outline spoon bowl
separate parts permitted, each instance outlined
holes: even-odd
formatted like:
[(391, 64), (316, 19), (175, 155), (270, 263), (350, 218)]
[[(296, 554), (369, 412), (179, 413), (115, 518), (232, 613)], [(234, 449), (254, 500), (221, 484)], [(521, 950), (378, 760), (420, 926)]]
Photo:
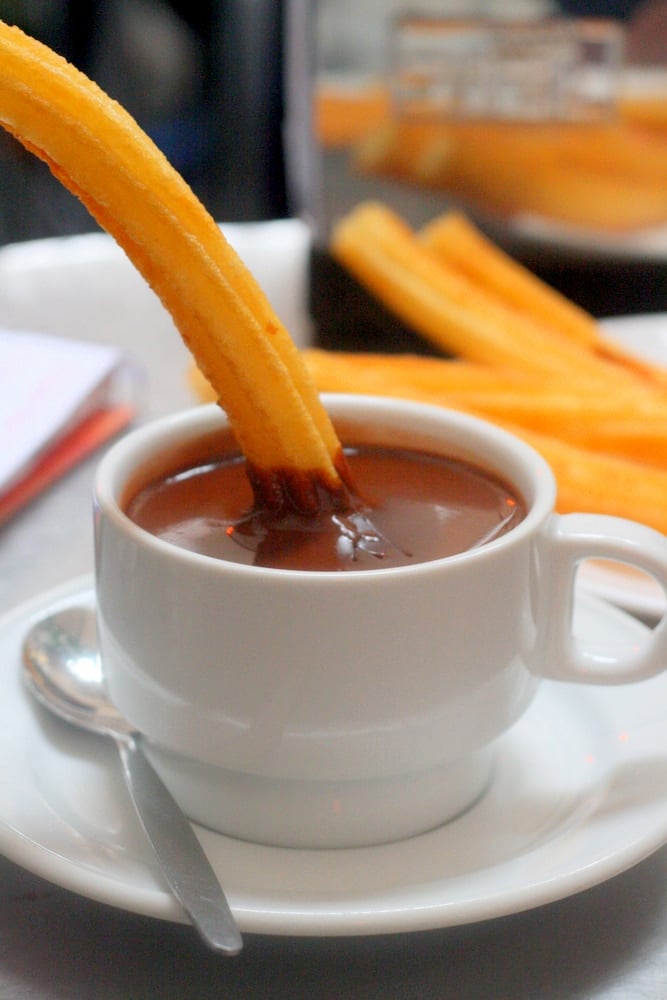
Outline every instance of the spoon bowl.
[(120, 753), (125, 780), (143, 827), (154, 848), (163, 873), (176, 898), (180, 901), (205, 943), (215, 951), (232, 955), (242, 950), (242, 938), (222, 889), (190, 824), (145, 755), (141, 738), (108, 699), (98, 647), (95, 614), (87, 607), (69, 607), (35, 623), (23, 642), (23, 679), (30, 693), (47, 709), (74, 726), (114, 739)]
[(70, 607), (37, 622), (26, 637), (23, 649), (24, 680), (32, 694), (48, 709), (70, 723), (96, 733), (113, 737), (131, 737), (132, 728), (111, 703), (107, 693), (97, 642), (96, 618), (88, 608)]

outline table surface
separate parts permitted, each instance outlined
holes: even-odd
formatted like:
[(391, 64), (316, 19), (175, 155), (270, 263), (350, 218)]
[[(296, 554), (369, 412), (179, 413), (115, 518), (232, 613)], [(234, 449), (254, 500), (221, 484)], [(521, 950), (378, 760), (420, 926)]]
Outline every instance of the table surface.
[[(536, 910), (459, 928), (408, 934), (338, 939), (247, 936), (243, 954), (231, 960), (208, 953), (188, 925), (169, 923), (117, 910), (44, 881), (0, 858), (0, 999), (7, 1000), (118, 999), (200, 1000), (227, 995), (248, 998), (455, 998), (459, 1000), (544, 1000), (578, 998), (663, 1000), (667, 995), (667, 847), (604, 884)], [(55, 243), (32, 255), (0, 250), (0, 324), (115, 343), (149, 373), (140, 421), (193, 403), (184, 376), (188, 358), (169, 319), (149, 291), (122, 258), (70, 251)], [(93, 569), (91, 487), (97, 457), (92, 457), (44, 494), (0, 531), (0, 612), (60, 583)]]

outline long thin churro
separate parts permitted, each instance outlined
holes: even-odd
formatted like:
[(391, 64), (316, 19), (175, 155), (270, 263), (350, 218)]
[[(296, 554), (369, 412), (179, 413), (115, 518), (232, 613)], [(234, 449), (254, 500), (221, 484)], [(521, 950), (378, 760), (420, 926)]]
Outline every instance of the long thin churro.
[(445, 352), (474, 361), (528, 371), (556, 374), (569, 378), (572, 372), (612, 383), (624, 380), (628, 372), (608, 359), (595, 357), (584, 343), (545, 326), (533, 313), (520, 314), (493, 292), (458, 269), (444, 266), (442, 260), (421, 241), (415, 231), (389, 207), (381, 203), (363, 202), (337, 222), (330, 241), (332, 255), (365, 287), (410, 327)]
[(544, 324), (588, 346), (595, 345), (600, 337), (598, 326), (590, 315), (554, 289), (539, 279), (488, 238), (459, 211), (449, 211), (428, 222), (418, 233), (420, 240), (444, 265), (458, 269), (480, 287), (498, 296), (507, 307), (516, 309), (520, 314), (538, 316)]
[(0, 21), (0, 124), (50, 167), (55, 176), (82, 201), (99, 223), (113, 236), (159, 296), (227, 412), (249, 466), (275, 500), (276, 492), (295, 500), (301, 510), (321, 505), (323, 491), (342, 496), (344, 463), (340, 443), (295, 346), (254, 279), (195, 195), (130, 115), (83, 74), (43, 44)]
[[(407, 355), (376, 355), (326, 351), (311, 349), (304, 355), (321, 392), (353, 392), (414, 399), (467, 412), (494, 422), (553, 437), (591, 451), (630, 459), (640, 464), (667, 469), (667, 399), (663, 393), (649, 392), (630, 383), (625, 390), (619, 387), (612, 393), (574, 378), (565, 385), (562, 380), (527, 377), (522, 373), (489, 368), (464, 362)], [(197, 392), (205, 399), (204, 388), (193, 383)]]

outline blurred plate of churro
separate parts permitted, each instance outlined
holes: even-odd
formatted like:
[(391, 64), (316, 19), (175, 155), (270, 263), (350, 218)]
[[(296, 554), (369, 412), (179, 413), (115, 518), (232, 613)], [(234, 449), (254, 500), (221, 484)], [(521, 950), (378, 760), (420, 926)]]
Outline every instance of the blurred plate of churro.
[[(667, 68), (654, 66), (649, 68), (630, 67), (624, 70), (620, 80), (617, 113), (603, 128), (591, 129), (589, 135), (588, 164), (572, 149), (576, 169), (581, 171), (582, 192), (593, 199), (588, 208), (576, 208), (573, 188), (570, 210), (549, 211), (546, 203), (541, 212), (517, 211), (507, 223), (513, 234), (526, 242), (628, 260), (667, 261), (667, 220), (661, 203), (667, 183)], [(608, 213), (603, 206), (605, 191), (611, 196), (614, 192), (614, 183), (616, 192)], [(590, 213), (595, 210), (598, 199), (601, 207), (597, 220)], [(600, 179), (599, 196), (594, 189), (594, 179)], [(569, 153), (562, 162), (570, 164)]]
[(457, 206), (478, 219), (498, 238), (538, 249), (632, 260), (667, 261), (667, 68), (642, 69), (628, 66), (619, 71), (614, 100), (604, 113), (590, 117), (515, 118), (398, 113), (391, 90), (376, 79), (359, 80), (345, 87), (334, 80), (322, 81), (316, 99), (316, 131), (325, 161), (335, 153), (357, 184), (391, 193), (394, 205), (409, 204), (418, 196), (426, 205)]

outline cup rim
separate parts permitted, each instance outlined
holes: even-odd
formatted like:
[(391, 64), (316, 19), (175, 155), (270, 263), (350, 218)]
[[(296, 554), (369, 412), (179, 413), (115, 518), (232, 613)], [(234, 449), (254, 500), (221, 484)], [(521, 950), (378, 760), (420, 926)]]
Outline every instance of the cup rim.
[[(197, 405), (155, 418), (127, 432), (105, 452), (97, 466), (94, 483), (94, 505), (96, 513), (102, 512), (134, 542), (192, 567), (217, 574), (232, 572), (244, 576), (336, 581), (335, 585), (348, 586), (355, 581), (442, 571), (444, 564), (454, 566), (467, 561), (490, 557), (497, 549), (519, 544), (553, 511), (556, 494), (555, 477), (546, 460), (530, 445), (517, 436), (481, 418), (429, 403), (363, 394), (323, 393), (322, 400), (334, 419), (341, 417), (358, 421), (369, 414), (394, 420), (410, 417), (429, 427), (447, 425), (467, 438), (485, 442), (485, 456), (478, 456), (476, 451), (455, 447), (455, 454), (503, 476), (520, 492), (527, 505), (526, 517), (510, 531), (498, 538), (459, 553), (409, 565), (353, 570), (337, 573), (325, 570), (302, 570), (261, 567), (228, 561), (179, 547), (154, 535), (132, 521), (122, 508), (118, 496), (131, 470), (153, 449), (178, 437), (179, 442), (194, 439), (215, 428), (217, 419), (221, 430), (228, 426), (227, 416), (217, 403)], [(523, 482), (517, 483), (517, 471), (508, 472), (494, 455), (498, 452), (522, 470)], [(494, 452), (493, 462), (486, 452)], [(531, 487), (532, 495), (528, 496), (527, 484)]]

